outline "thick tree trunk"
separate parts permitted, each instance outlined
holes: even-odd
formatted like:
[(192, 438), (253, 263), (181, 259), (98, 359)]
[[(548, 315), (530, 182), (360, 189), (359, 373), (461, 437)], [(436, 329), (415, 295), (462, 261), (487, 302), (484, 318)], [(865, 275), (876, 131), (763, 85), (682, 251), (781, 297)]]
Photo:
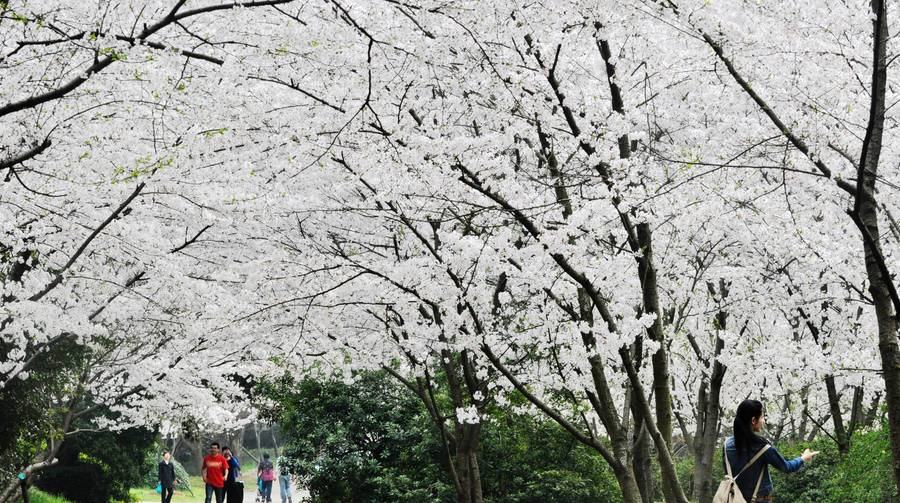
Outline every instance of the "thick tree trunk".
[[(0, 503), (5, 503), (17, 501), (19, 494), (18, 490), (21, 484), (18, 478), (15, 477), (9, 481), (2, 494), (0, 494)], [(52, 457), (46, 459), (42, 461), (31, 464), (23, 470), (28, 480), (34, 474), (50, 466), (54, 465), (58, 460), (54, 457), (58, 452), (58, 448), (56, 452), (51, 453)]]
[(619, 467), (614, 467), (613, 471), (622, 493), (622, 499), (623, 503), (642, 503), (641, 495), (637, 485), (635, 473), (630, 465), (623, 465)]
[(480, 436), (480, 423), (476, 424), (462, 424), (457, 427), (457, 438), (461, 439), (456, 448), (456, 475), (458, 480), (457, 503), (483, 503), (482, 489), (477, 460), (477, 448)]
[[(713, 361), (712, 370), (708, 385), (705, 389), (701, 387), (700, 405), (699, 409), (697, 431), (695, 435), (695, 463), (693, 475), (693, 487), (694, 495), (700, 503), (711, 503), (715, 488), (713, 478), (713, 466), (718, 445), (718, 438), (720, 418), (720, 395), (726, 369), (717, 359), (724, 348), (724, 340), (717, 336), (715, 347), (715, 357)], [(720, 319), (724, 329), (724, 314)]]
[(725, 344), (719, 332), (727, 327), (728, 313), (721, 308), (722, 303), (728, 296), (728, 289), (724, 280), (719, 280), (718, 293), (712, 283), (708, 283), (709, 291), (718, 297), (720, 307), (714, 318), (715, 338), (712, 357), (708, 361), (709, 375), (704, 377), (698, 392), (697, 411), (697, 423), (693, 446), (695, 460), (692, 489), (694, 497), (701, 503), (711, 503), (715, 488), (712, 476), (714, 459), (718, 444), (721, 402), (720, 398), (722, 386), (727, 369), (719, 360)]
[(644, 419), (644, 423), (653, 442), (657, 452), (663, 486), (667, 502), (687, 503), (687, 499), (679, 483), (674, 461), (668, 444), (657, 426), (648, 400), (644, 393), (644, 389), (628, 348), (619, 348), (619, 354), (633, 391), (632, 395), (636, 401)]
[(885, 92), (887, 77), (886, 44), (888, 33), (886, 1), (882, 0), (872, 0), (872, 9), (874, 16), (873, 70), (870, 115), (860, 161), (855, 202), (851, 215), (862, 234), (866, 270), (878, 325), (879, 348), (885, 385), (885, 394), (893, 460), (892, 467), (896, 491), (900, 484), (900, 349), (897, 336), (897, 313), (895, 309), (896, 293), (891, 277), (887, 273), (880, 242), (877, 202), (875, 198), (875, 185), (882, 143), (885, 109)]
[(662, 437), (670, 447), (674, 426), (672, 410), (672, 400), (670, 378), (668, 367), (668, 348), (662, 327), (662, 313), (659, 302), (658, 289), (653, 253), (651, 229), (647, 223), (637, 224), (637, 233), (642, 259), (639, 263), (639, 273), (641, 281), (644, 311), (657, 316), (647, 332), (652, 340), (659, 344), (659, 349), (652, 355), (651, 359), (653, 370), (653, 390), (656, 408), (656, 423)]
[[(641, 223), (636, 226), (638, 240), (642, 256), (638, 262), (638, 266), (642, 291), (644, 311), (656, 315), (653, 323), (648, 329), (648, 336), (660, 346), (651, 357), (653, 376), (653, 392), (655, 403), (656, 424), (663, 444), (657, 446), (658, 455), (663, 456), (662, 450), (668, 450), (667, 455), (671, 456), (672, 435), (674, 426), (672, 408), (671, 380), (668, 365), (668, 344), (662, 328), (662, 312), (659, 301), (657, 280), (653, 254), (651, 230), (648, 223)], [(665, 501), (670, 502), (678, 501), (677, 476), (673, 477), (664, 474), (661, 478)]]
[(643, 503), (653, 503), (653, 482), (652, 455), (650, 447), (651, 440), (642, 419), (638, 419), (640, 416), (636, 414), (635, 427), (632, 437), (633, 448), (632, 453), (632, 468), (634, 472), (635, 481)]

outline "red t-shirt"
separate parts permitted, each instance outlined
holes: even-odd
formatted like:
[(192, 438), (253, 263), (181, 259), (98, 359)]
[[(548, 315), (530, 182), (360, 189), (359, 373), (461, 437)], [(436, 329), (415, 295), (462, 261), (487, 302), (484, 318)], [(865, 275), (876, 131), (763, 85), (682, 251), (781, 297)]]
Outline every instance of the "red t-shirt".
[(208, 484), (214, 487), (220, 488), (224, 487), (225, 477), (225, 473), (228, 468), (228, 461), (220, 454), (215, 455), (208, 455), (203, 458), (203, 466), (206, 470), (206, 480)]

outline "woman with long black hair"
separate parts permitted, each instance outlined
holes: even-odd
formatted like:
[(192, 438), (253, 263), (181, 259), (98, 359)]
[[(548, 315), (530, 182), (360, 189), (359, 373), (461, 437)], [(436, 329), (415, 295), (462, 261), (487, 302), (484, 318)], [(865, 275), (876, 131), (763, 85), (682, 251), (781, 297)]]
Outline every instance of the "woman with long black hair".
[(802, 455), (791, 460), (786, 460), (770, 442), (758, 435), (765, 423), (763, 404), (756, 400), (744, 400), (738, 407), (734, 423), (734, 436), (727, 439), (723, 459), (727, 471), (734, 475), (741, 474), (735, 481), (746, 502), (774, 502), (773, 485), (767, 467), (772, 466), (783, 472), (794, 472), (802, 468), (804, 464), (809, 462), (819, 453), (806, 448)]

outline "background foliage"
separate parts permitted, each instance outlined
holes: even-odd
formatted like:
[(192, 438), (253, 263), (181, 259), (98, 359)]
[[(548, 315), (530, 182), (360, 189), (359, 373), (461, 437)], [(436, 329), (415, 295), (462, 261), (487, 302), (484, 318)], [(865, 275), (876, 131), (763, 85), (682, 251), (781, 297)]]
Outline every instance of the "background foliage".
[(141, 428), (132, 428), (117, 432), (86, 432), (73, 437), (61, 448), (58, 464), (42, 471), (36, 482), (37, 487), (49, 493), (60, 495), (76, 503), (96, 503), (114, 500), (129, 501), (129, 489), (143, 484), (148, 454), (154, 449), (156, 432)]

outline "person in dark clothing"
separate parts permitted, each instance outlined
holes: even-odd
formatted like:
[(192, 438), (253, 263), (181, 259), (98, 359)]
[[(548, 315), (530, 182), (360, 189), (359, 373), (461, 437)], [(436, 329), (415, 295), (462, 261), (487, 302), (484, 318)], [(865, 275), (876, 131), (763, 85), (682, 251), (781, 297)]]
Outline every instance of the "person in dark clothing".
[(174, 463), (171, 459), (171, 455), (169, 451), (163, 452), (163, 460), (158, 463), (158, 478), (161, 489), (161, 503), (170, 503), (172, 498), (177, 481), (175, 471)]
[(769, 447), (756, 462), (751, 465), (736, 480), (736, 484), (746, 501), (753, 501), (754, 495), (756, 502), (774, 502), (773, 485), (767, 467), (772, 466), (783, 472), (795, 472), (811, 461), (818, 453), (807, 448), (801, 456), (787, 461), (769, 441), (758, 435), (765, 423), (763, 404), (755, 400), (744, 400), (738, 407), (734, 423), (734, 436), (726, 439), (723, 461), (726, 470), (730, 467), (732, 475), (737, 475), (754, 456), (767, 446)]
[(243, 483), (240, 479), (240, 463), (229, 447), (225, 446), (223, 449), (223, 455), (228, 463), (228, 473), (225, 482), (226, 503), (234, 503), (242, 501), (243, 497)]

